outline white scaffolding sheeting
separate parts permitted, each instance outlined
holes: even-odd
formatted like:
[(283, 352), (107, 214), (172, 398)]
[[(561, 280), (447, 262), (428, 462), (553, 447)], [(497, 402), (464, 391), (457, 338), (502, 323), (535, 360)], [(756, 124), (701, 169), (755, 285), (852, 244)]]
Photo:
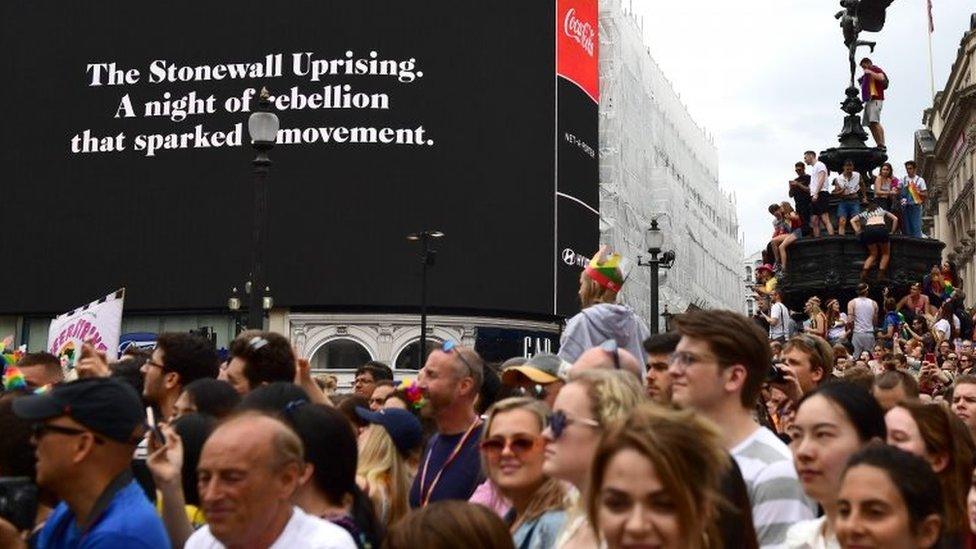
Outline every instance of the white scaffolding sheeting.
[(640, 23), (616, 0), (602, 0), (600, 9), (601, 83), (600, 128), (600, 187), (601, 239), (635, 263), (621, 297), (643, 317), (649, 313), (650, 269), (635, 266), (638, 255), (646, 257), (643, 234), (655, 218), (665, 235), (665, 250), (675, 250), (676, 258), (673, 269), (660, 271), (660, 311), (683, 312), (689, 306), (742, 310), (742, 269), (743, 253), (733, 195), (723, 192), (718, 183), (718, 154), (713, 140), (693, 120), (643, 42)]

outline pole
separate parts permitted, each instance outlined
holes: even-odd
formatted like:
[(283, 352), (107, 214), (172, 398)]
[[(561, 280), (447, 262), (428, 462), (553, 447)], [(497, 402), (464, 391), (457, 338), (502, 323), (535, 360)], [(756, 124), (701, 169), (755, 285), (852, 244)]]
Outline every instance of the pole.
[(267, 180), (270, 167), (272, 163), (267, 154), (267, 149), (260, 147), (257, 157), (253, 160), (254, 188), (254, 211), (252, 233), (251, 291), (248, 297), (248, 329), (263, 330), (263, 292), (265, 287), (264, 256), (266, 245), (268, 196), (267, 195)]
[(422, 256), (421, 299), (421, 318), (420, 335), (418, 351), (418, 369), (425, 365), (427, 357), (426, 337), (427, 325), (427, 271), (429, 258), (428, 235), (426, 231), (421, 234)]
[(933, 24), (932, 24), (930, 4), (931, 0), (927, 0), (926, 4), (927, 14), (926, 20), (927, 22), (928, 48), (929, 64), (930, 86), (933, 109), (935, 106), (935, 90), (934, 79), (933, 56), (933, 51), (932, 36)]
[(658, 319), (659, 315), (659, 287), (659, 265), (658, 252), (652, 251), (650, 263), (651, 277), (650, 289), (651, 291), (651, 300), (650, 307), (651, 311), (650, 318), (651, 325), (650, 330), (651, 335), (659, 333), (659, 323)]

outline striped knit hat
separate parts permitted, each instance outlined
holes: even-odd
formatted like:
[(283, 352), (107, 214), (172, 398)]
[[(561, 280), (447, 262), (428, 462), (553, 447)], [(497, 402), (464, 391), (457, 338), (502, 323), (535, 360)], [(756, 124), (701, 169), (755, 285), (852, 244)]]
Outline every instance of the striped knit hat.
[(624, 281), (620, 267), (622, 256), (617, 253), (612, 254), (604, 259), (606, 247), (601, 247), (600, 251), (595, 255), (585, 269), (586, 275), (591, 279), (602, 287), (618, 292), (621, 290)]

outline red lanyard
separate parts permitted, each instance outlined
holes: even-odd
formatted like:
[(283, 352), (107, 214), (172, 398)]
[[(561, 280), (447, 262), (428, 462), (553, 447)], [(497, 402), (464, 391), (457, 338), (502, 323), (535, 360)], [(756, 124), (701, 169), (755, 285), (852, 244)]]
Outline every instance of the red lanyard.
[(433, 445), (429, 451), (422, 470), (420, 480), (420, 495), (421, 507), (425, 507), (428, 504), (433, 492), (443, 473), (448, 467), (457, 457), (470, 437), (481, 423), (480, 417), (477, 417), (469, 427), (439, 470), (429, 486), (425, 487), (427, 471), (433, 450)]

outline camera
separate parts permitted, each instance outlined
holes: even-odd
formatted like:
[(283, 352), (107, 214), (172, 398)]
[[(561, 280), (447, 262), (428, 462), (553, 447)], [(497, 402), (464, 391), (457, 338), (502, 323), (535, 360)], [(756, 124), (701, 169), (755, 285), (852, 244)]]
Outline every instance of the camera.
[(34, 525), (38, 501), (38, 488), (28, 477), (0, 477), (0, 516), (15, 526), (19, 531), (30, 530)]
[(784, 371), (781, 362), (777, 361), (773, 361), (766, 375), (765, 381), (769, 383), (784, 383), (786, 380)]

